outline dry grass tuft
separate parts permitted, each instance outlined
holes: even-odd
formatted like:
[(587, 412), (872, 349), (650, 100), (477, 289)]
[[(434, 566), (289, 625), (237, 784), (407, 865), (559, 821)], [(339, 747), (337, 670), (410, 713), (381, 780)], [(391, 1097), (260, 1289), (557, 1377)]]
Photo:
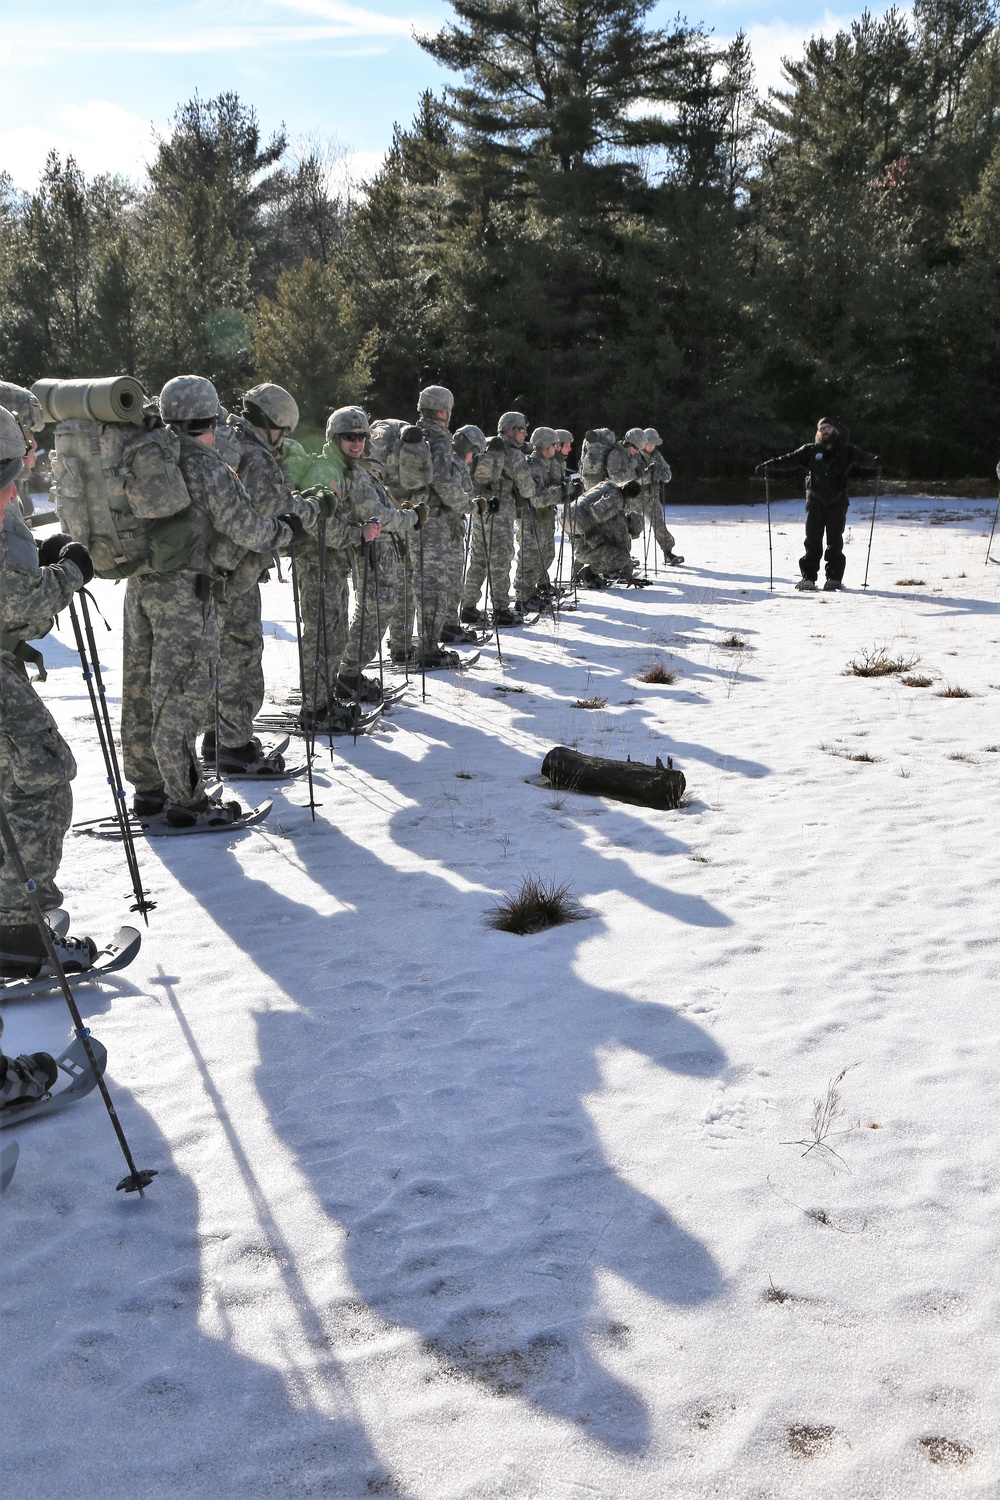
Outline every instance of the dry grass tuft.
[(519, 694), (524, 694), (528, 691), (524, 686), (504, 684), (499, 684), (494, 687), (494, 691), (502, 695)]
[(915, 688), (922, 688), (932, 686), (932, 679), (924, 675), (910, 675), (902, 678), (902, 683), (907, 686)]
[(930, 1436), (920, 1439), (920, 1443), (932, 1463), (942, 1465), (964, 1465), (972, 1455), (973, 1450), (967, 1445), (961, 1442), (941, 1436)]
[(984, 753), (1000, 753), (1000, 744), (991, 744), (984, 747)]
[(896, 586), (901, 587), (921, 587), (926, 586), (926, 580), (913, 578), (900, 579), (896, 581)]
[(579, 709), (592, 710), (602, 709), (608, 705), (608, 697), (595, 694), (589, 698), (574, 700), (572, 706)]
[(820, 750), (833, 756), (854, 762), (869, 764), (879, 763), (879, 758), (872, 755), (865, 751), (853, 752), (845, 748), (821, 743)]
[(667, 669), (662, 662), (656, 662), (640, 675), (638, 680), (644, 683), (650, 684), (671, 685), (678, 679), (679, 673)]
[(568, 884), (547, 883), (538, 876), (528, 875), (523, 878), (520, 889), (514, 894), (505, 893), (501, 901), (483, 916), (486, 925), (492, 929), (522, 935), (534, 934), (565, 923), (586, 919), (589, 914), (571, 894)]
[(979, 763), (973, 756), (963, 752), (952, 752), (946, 757), (950, 760), (975, 765)]
[(748, 643), (736, 634), (734, 633), (717, 643), (721, 649), (737, 651), (748, 650)]
[(829, 1446), (834, 1437), (836, 1430), (832, 1425), (796, 1425), (788, 1429), (787, 1436), (788, 1445), (792, 1452), (802, 1458), (815, 1458)]
[(861, 652), (860, 657), (849, 662), (850, 674), (864, 678), (880, 677), (907, 672), (917, 664), (919, 657), (906, 658), (901, 655), (893, 657), (889, 655), (886, 646), (869, 648)]
[(971, 691), (959, 686), (950, 685), (947, 687), (937, 692), (935, 696), (943, 698), (964, 699), (972, 698), (974, 696)]

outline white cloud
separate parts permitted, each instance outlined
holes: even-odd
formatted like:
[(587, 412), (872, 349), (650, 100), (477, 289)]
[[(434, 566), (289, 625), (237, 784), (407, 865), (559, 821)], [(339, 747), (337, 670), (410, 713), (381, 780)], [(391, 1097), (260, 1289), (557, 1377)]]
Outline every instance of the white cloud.
[(418, 16), (402, 17), (384, 15), (345, 3), (341, 0), (273, 0), (281, 8), (333, 22), (342, 29), (341, 35), (410, 35), (414, 27), (420, 28), (424, 24)]
[[(758, 91), (765, 98), (769, 87), (784, 88), (787, 84), (782, 75), (781, 62), (783, 57), (800, 58), (808, 40), (814, 36), (833, 37), (839, 30), (848, 30), (852, 22), (860, 18), (861, 11), (835, 13), (827, 9), (821, 18), (808, 28), (782, 20), (747, 26), (746, 31), (751, 47)], [(889, 6), (871, 6), (873, 15), (880, 16)]]
[(71, 154), (87, 176), (107, 172), (137, 179), (142, 177), (153, 148), (153, 125), (108, 100), (90, 100), (82, 105), (67, 103), (59, 109), (54, 120), (45, 126), (29, 124), (0, 129), (0, 169), (9, 172), (16, 186), (29, 191), (36, 187), (48, 153), (55, 149), (63, 158)]

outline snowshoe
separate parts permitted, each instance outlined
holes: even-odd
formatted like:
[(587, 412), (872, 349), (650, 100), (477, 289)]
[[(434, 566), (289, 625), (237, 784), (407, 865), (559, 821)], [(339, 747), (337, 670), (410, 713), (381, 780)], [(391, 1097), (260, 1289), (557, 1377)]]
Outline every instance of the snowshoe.
[[(141, 934), (134, 927), (122, 926), (108, 945), (99, 951), (92, 966), (84, 970), (66, 972), (67, 981), (73, 990), (78, 985), (100, 981), (104, 977), (127, 967), (138, 954), (141, 944)], [(11, 998), (28, 998), (49, 993), (62, 987), (60, 978), (51, 972), (46, 964), (46, 972), (35, 977), (0, 981), (0, 1000)], [(117, 819), (103, 820), (110, 823), (118, 833)]]
[(443, 644), (457, 644), (478, 645), (482, 643), (484, 633), (473, 630), (464, 629), (459, 625), (446, 625), (441, 634), (441, 640)]
[(5, 1107), (18, 1101), (36, 1101), (49, 1092), (58, 1075), (58, 1069), (55, 1061), (48, 1053), (39, 1052), (8, 1058), (0, 1054), (0, 1106)]
[(500, 628), (517, 628), (524, 624), (524, 618), (518, 609), (502, 608), (495, 612), (494, 623)]
[[(0, 1107), (0, 1130), (21, 1124), (28, 1119), (60, 1110), (76, 1102), (97, 1087), (97, 1080), (81, 1039), (77, 1038), (52, 1064), (57, 1070), (49, 1089), (39, 1097), (19, 1099)], [(105, 1072), (107, 1057), (106, 1048), (92, 1035), (88, 1042), (101, 1074)], [(70, 1083), (54, 1092), (49, 1091), (57, 1080), (59, 1072), (65, 1072)]]
[(163, 822), (169, 827), (176, 830), (192, 830), (201, 823), (213, 826), (230, 826), (239, 820), (243, 813), (241, 805), (235, 801), (217, 801), (206, 797), (194, 804), (168, 803), (163, 814)]
[(358, 702), (368, 704), (379, 704), (383, 698), (383, 690), (379, 682), (364, 676), (339, 674), (334, 684), (338, 697), (350, 704)]
[[(52, 971), (42, 938), (34, 923), (5, 925), (0, 953), (0, 974), (4, 979), (27, 980), (50, 975)], [(78, 938), (50, 930), (50, 937), (57, 957), (66, 973), (78, 973), (91, 969), (99, 951), (96, 944), (90, 937)]]
[(218, 770), (219, 775), (245, 779), (270, 779), (288, 774), (282, 752), (287, 748), (288, 738), (268, 751), (264, 750), (260, 740), (255, 737), (241, 747), (219, 746), (217, 752), (213, 748), (210, 758), (206, 759), (203, 749), (202, 758), (207, 770)]
[(816, 581), (802, 576), (795, 586), (795, 590), (801, 592), (813, 592), (817, 590)]

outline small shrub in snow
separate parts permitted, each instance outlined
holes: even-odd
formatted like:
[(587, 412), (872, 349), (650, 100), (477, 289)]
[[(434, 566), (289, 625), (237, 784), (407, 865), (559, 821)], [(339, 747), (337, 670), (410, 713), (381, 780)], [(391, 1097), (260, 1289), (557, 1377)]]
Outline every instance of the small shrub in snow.
[(932, 679), (924, 675), (908, 675), (901, 679), (904, 685), (915, 688), (922, 688), (932, 686)]
[(966, 699), (973, 697), (972, 692), (962, 687), (950, 685), (934, 695), (943, 698)]
[(860, 677), (880, 677), (907, 672), (918, 663), (919, 657), (890, 656), (886, 647), (882, 646), (862, 651), (859, 658), (853, 660), (849, 663), (850, 673)]
[(537, 933), (557, 925), (585, 919), (589, 914), (571, 894), (568, 884), (547, 883), (537, 876), (527, 874), (516, 894), (505, 893), (501, 901), (484, 916), (485, 924), (495, 930), (524, 935)]
[(958, 1441), (941, 1436), (930, 1436), (920, 1439), (920, 1443), (932, 1463), (947, 1465), (964, 1465), (972, 1455), (973, 1450), (967, 1445)]
[(670, 685), (676, 681), (679, 674), (666, 668), (662, 662), (657, 662), (649, 667), (645, 672), (640, 675), (638, 680), (644, 683), (651, 684)]
[[(807, 1148), (802, 1154), (806, 1156), (816, 1149), (822, 1149), (843, 1162), (843, 1158), (827, 1143), (831, 1134), (841, 1134), (846, 1132), (833, 1132), (833, 1126), (843, 1113), (840, 1085), (853, 1065), (848, 1065), (830, 1080), (824, 1097), (814, 1099), (813, 1116), (808, 1137), (798, 1140), (781, 1142), (790, 1145), (802, 1145)], [(812, 1210), (810, 1216), (824, 1223), (829, 1222), (822, 1210)]]
[(605, 708), (608, 703), (608, 697), (595, 694), (589, 698), (575, 700), (572, 705), (574, 708), (591, 710)]
[(722, 649), (736, 651), (744, 651), (748, 649), (748, 643), (741, 638), (736, 634), (731, 634), (717, 644)]
[(926, 580), (913, 578), (896, 580), (896, 586), (901, 587), (921, 587), (926, 586)]
[(796, 1456), (804, 1458), (814, 1458), (826, 1449), (833, 1440), (836, 1430), (832, 1425), (796, 1425), (788, 1429), (787, 1438), (789, 1448)]

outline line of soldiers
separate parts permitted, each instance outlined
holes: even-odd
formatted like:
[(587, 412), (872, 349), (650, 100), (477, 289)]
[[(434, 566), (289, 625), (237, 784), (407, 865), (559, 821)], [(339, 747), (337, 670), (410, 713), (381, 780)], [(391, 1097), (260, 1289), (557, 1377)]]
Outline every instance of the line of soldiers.
[[(179, 467), (190, 503), (184, 512), (155, 526), (159, 562), (132, 573), (125, 585), (121, 740), (125, 777), (134, 789), (132, 812), (182, 829), (234, 821), (241, 805), (208, 798), (205, 769), (259, 775), (284, 770), (280, 756), (267, 755), (253, 729), (264, 698), (260, 584), (281, 553), (290, 556), (302, 615), (302, 723), (344, 731), (382, 691), (369, 670), (387, 633), (391, 659), (431, 670), (456, 664), (450, 646), (479, 639), (475, 625), (515, 626), (552, 599), (557, 511), (569, 517), (574, 579), (597, 586), (632, 573), (630, 528), (647, 514), (667, 558), (674, 542), (663, 525), (659, 486), (670, 476), (653, 429), (631, 429), (613, 475), (588, 489), (568, 465), (574, 438), (567, 429), (535, 428), (529, 444), (524, 414), (505, 412), (492, 438), (470, 423), (451, 435), (454, 396), (440, 385), (421, 391), (415, 424), (400, 423), (394, 462), (377, 462), (367, 413), (355, 406), (331, 414), (321, 454), (310, 454), (292, 438), (300, 414), (291, 393), (269, 382), (246, 392), (240, 413), (226, 413), (210, 380), (184, 375), (167, 382), (154, 404), (157, 417), (179, 440)], [(45, 910), (59, 908), (55, 879), (71, 814), (76, 761), (28, 679), (25, 662), (38, 656), (27, 643), (47, 633), (55, 616), (94, 575), (87, 548), (58, 532), (37, 547), (16, 503), (35, 455), (42, 410), (29, 391), (0, 385), (0, 572), (3, 638), (0, 651), (0, 790)], [(45, 957), (25, 899), (7, 861), (0, 868), (0, 974), (21, 977), (38, 971)], [(60, 957), (71, 968), (87, 968), (96, 954), (92, 939), (58, 935)], [(420, 454), (426, 467), (419, 487), (406, 482), (410, 456)]]

